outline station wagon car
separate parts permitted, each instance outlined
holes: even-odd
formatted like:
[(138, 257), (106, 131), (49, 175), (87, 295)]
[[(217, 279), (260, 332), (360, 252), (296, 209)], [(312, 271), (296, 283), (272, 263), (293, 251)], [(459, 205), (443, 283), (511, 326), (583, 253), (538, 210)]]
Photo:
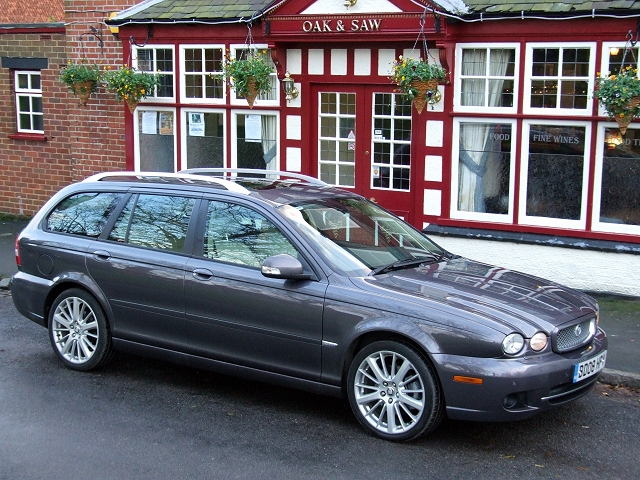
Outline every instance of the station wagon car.
[(45, 204), (15, 241), (18, 271), (11, 279), (12, 296), (19, 313), (47, 328), (54, 352), (68, 368), (85, 371), (104, 366), (118, 350), (322, 394), (346, 396), (357, 419), (370, 433), (391, 441), (407, 441), (434, 430), (443, 418), (482, 421), (517, 420), (574, 400), (589, 392), (606, 361), (607, 339), (598, 325), (599, 305), (588, 295), (539, 278), (477, 262), (444, 250), (413, 227), (366, 198), (307, 177), (281, 172), (204, 169), (171, 174), (124, 172), (99, 174), (62, 189)]

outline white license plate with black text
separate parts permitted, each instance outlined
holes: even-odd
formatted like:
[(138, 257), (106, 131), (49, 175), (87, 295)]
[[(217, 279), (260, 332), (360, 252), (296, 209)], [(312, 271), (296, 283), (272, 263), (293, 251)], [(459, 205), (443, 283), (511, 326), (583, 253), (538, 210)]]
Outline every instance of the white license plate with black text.
[(598, 373), (604, 368), (605, 364), (607, 351), (600, 352), (600, 354), (593, 358), (580, 363), (574, 365), (573, 376), (573, 383), (575, 383), (592, 376)]

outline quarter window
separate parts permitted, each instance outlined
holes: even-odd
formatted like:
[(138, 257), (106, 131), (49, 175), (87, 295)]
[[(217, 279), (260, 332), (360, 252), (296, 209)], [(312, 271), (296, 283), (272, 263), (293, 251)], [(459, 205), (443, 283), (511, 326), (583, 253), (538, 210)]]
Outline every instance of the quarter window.
[(176, 196), (152, 195), (133, 195), (116, 222), (109, 236), (109, 240), (150, 248), (183, 252), (189, 221), (195, 201), (191, 198)]
[(18, 132), (31, 133), (44, 133), (41, 75), (40, 71), (15, 71), (14, 75), (15, 87), (15, 99), (16, 107)]
[(106, 193), (84, 192), (69, 197), (60, 202), (47, 218), (46, 228), (51, 231), (93, 237), (99, 237), (109, 217), (123, 196), (118, 193)]

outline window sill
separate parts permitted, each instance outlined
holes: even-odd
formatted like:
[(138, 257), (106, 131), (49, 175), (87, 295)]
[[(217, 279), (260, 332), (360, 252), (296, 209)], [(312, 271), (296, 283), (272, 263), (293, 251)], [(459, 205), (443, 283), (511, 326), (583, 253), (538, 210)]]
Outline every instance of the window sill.
[(15, 140), (37, 141), (42, 142), (46, 142), (47, 138), (44, 134), (22, 133), (8, 134), (8, 138)]

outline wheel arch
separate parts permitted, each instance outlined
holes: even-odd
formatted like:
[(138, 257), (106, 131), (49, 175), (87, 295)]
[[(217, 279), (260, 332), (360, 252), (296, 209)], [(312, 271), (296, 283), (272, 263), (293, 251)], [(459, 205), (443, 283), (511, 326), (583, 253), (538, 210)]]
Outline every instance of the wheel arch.
[(79, 288), (89, 293), (97, 300), (105, 315), (108, 326), (111, 330), (113, 316), (107, 300), (103, 293), (91, 278), (86, 275), (81, 274), (79, 275), (68, 275), (60, 278), (52, 287), (49, 291), (45, 299), (44, 306), (44, 321), (47, 323), (51, 308), (56, 298), (64, 291), (74, 288)]

